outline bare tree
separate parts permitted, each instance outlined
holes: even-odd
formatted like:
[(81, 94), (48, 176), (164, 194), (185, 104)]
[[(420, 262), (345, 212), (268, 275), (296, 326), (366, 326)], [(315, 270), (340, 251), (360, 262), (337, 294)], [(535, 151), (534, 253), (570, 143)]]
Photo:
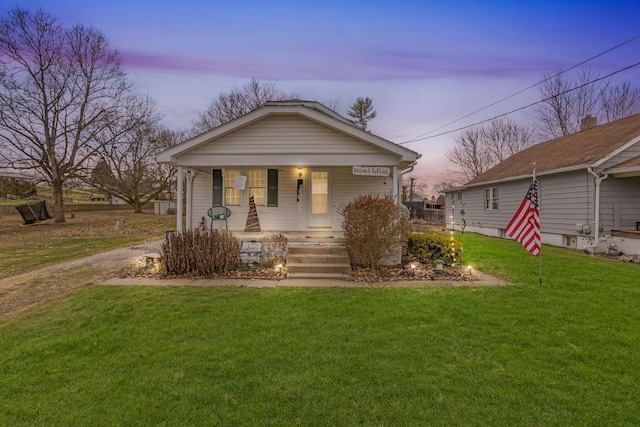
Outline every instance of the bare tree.
[(242, 89), (235, 88), (229, 93), (222, 93), (215, 99), (211, 103), (206, 110), (199, 113), (193, 123), (192, 134), (197, 134), (206, 132), (214, 128), (241, 116), (263, 105), (269, 101), (278, 101), (295, 98), (295, 94), (288, 94), (278, 89), (275, 82), (263, 82), (259, 81), (254, 78), (246, 85)]
[(600, 107), (600, 117), (604, 123), (626, 117), (640, 112), (640, 89), (634, 86), (628, 81), (615, 85), (608, 85), (600, 91), (599, 97)]
[(100, 159), (93, 171), (88, 182), (101, 192), (120, 198), (133, 207), (135, 212), (140, 213), (144, 205), (170, 189), (175, 179), (175, 168), (155, 162), (155, 158), (158, 153), (175, 145), (185, 139), (184, 133), (171, 131), (167, 129), (157, 127), (156, 121), (150, 121), (122, 136), (119, 141), (103, 145), (99, 153)]
[(533, 129), (521, 126), (511, 119), (503, 117), (499, 117), (491, 121), (488, 126), (482, 130), (482, 137), (483, 143), (491, 155), (493, 164), (498, 163), (530, 146), (533, 141)]
[(359, 127), (364, 130), (367, 130), (367, 126), (369, 121), (373, 119), (377, 116), (377, 112), (373, 108), (373, 100), (368, 97), (358, 97), (354, 103), (352, 104), (346, 114), (354, 119), (350, 120), (353, 124)]
[(483, 134), (481, 128), (466, 128), (461, 135), (455, 138), (455, 146), (445, 154), (446, 158), (455, 166), (457, 178), (463, 178), (463, 180), (468, 181), (478, 176), (489, 168), (493, 163), (491, 159), (491, 153), (483, 143)]
[(13, 168), (34, 170), (53, 188), (54, 216), (56, 223), (65, 223), (63, 189), (66, 182), (86, 175), (90, 161), (102, 146), (110, 143), (137, 126), (141, 119), (148, 116), (149, 101), (134, 95), (121, 67), (117, 52), (110, 48), (104, 35), (98, 31), (78, 25), (72, 28), (65, 28), (53, 17), (41, 11), (33, 13), (17, 8), (0, 20), (0, 133), (1, 158)]
[(627, 81), (620, 84), (605, 83), (605, 80), (599, 80), (599, 74), (589, 70), (580, 73), (575, 76), (569, 76), (560, 73), (544, 81), (540, 89), (540, 96), (543, 101), (535, 110), (534, 119), (537, 132), (543, 139), (551, 139), (577, 132), (581, 129), (581, 120), (588, 115), (592, 115), (596, 117), (603, 123), (622, 118), (640, 112), (640, 90)]
[(483, 173), (496, 164), (531, 145), (533, 141), (532, 136), (533, 130), (519, 125), (511, 119), (505, 118), (498, 118), (491, 121), (487, 127), (476, 127), (465, 129), (462, 134), (455, 138), (455, 147), (445, 154), (448, 160), (454, 165), (454, 169), (449, 171), (449, 182), (456, 183), (469, 181)]
[(447, 191), (456, 187), (456, 186), (453, 182), (445, 181), (441, 181), (441, 182), (434, 184), (432, 188), (433, 188), (433, 192), (437, 194), (442, 195)]

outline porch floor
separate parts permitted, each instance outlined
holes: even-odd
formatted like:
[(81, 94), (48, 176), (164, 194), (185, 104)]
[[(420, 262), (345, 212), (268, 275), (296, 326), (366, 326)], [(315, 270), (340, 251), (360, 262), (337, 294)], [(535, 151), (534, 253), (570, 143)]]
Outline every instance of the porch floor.
[(640, 231), (632, 230), (612, 230), (612, 236), (615, 237), (621, 237), (633, 239), (640, 239)]
[(240, 241), (259, 241), (262, 237), (281, 233), (286, 237), (289, 243), (324, 244), (344, 244), (344, 232), (336, 231), (326, 230), (328, 231), (306, 231), (284, 232), (271, 231), (255, 232), (244, 232), (232, 231), (233, 235)]

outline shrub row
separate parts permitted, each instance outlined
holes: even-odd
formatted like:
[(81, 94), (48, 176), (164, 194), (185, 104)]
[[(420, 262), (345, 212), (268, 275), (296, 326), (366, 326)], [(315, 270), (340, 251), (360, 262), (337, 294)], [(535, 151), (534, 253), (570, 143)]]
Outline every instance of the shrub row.
[(408, 249), (409, 253), (416, 257), (419, 262), (424, 263), (432, 263), (436, 260), (440, 259), (446, 264), (452, 264), (461, 262), (462, 248), (462, 244), (458, 241), (452, 238), (448, 238), (441, 235), (429, 233), (412, 234), (408, 241)]
[(169, 235), (163, 244), (161, 256), (161, 270), (167, 276), (202, 277), (208, 278), (219, 276), (237, 267), (241, 245), (231, 232), (225, 230), (201, 231), (192, 231), (188, 230), (178, 234)]

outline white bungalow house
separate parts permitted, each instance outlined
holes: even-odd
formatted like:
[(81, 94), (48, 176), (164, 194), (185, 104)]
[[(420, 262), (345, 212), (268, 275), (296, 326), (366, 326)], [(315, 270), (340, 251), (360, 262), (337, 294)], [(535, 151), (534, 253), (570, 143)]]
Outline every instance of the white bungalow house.
[(629, 117), (598, 126), (595, 117), (587, 117), (582, 122), (582, 130), (577, 133), (540, 143), (512, 156), (459, 188), (455, 188), (446, 192), (446, 215), (449, 228), (460, 230), (463, 217), (467, 230), (491, 236), (504, 237), (504, 230), (523, 199), (532, 180), (533, 163), (536, 163), (539, 186), (541, 243), (598, 251), (614, 250), (627, 254), (640, 254), (640, 113)]
[(420, 154), (357, 127), (343, 117), (318, 102), (292, 100), (271, 102), (241, 117), (188, 140), (159, 154), (156, 160), (177, 167), (177, 231), (183, 231), (183, 214), (187, 230), (198, 227), (203, 217), (207, 227), (211, 225), (207, 212), (209, 208), (221, 206), (228, 208), (231, 213), (226, 223), (231, 232), (244, 232), (250, 208), (250, 196), (254, 197), (261, 232), (304, 232), (321, 231), (338, 232), (342, 231), (342, 217), (337, 213), (338, 207), (351, 201), (361, 193), (390, 194), (399, 199), (402, 175), (412, 170)]

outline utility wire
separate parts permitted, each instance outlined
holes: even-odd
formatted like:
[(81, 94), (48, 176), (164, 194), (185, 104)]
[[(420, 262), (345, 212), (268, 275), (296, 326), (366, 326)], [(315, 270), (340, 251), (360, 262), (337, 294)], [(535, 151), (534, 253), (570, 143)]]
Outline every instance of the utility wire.
[(415, 138), (411, 140), (399, 143), (397, 145), (402, 145), (413, 142), (430, 139), (445, 135), (485, 123), (498, 118), (506, 116), (513, 113), (547, 101), (551, 99), (565, 94), (597, 82), (610, 77), (614, 75), (640, 65), (640, 62), (634, 64), (613, 72), (607, 75), (598, 78), (562, 92), (537, 101), (532, 103), (495, 116), (491, 118), (487, 119), (449, 131), (430, 136)]
[[(546, 78), (512, 94), (459, 118), (423, 134), (399, 144), (401, 145), (416, 141), (427, 139), (423, 137), (478, 113), (518, 95), (547, 81), (559, 76), (595, 59), (621, 47), (640, 38), (640, 34), (602, 52), (573, 66), (554, 75)], [(440, 136), (449, 132), (439, 134), (432, 137)], [(500, 117), (510, 113), (506, 113), (495, 117)], [(514, 110), (511, 112), (519, 111), (521, 109)], [(486, 120), (479, 123), (484, 123)], [(530, 105), (535, 105), (535, 103)]]

